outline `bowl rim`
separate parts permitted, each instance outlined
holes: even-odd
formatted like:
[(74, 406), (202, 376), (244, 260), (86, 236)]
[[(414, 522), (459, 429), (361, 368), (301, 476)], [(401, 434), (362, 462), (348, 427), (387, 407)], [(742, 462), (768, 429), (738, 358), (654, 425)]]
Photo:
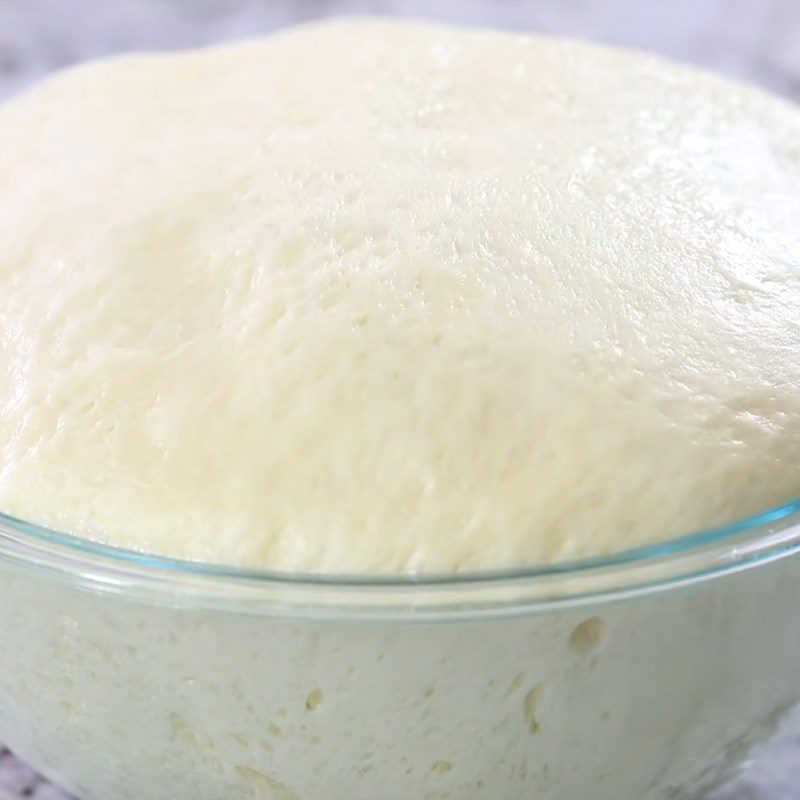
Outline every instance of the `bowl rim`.
[(440, 621), (546, 613), (603, 602), (624, 600), (675, 589), (800, 553), (800, 497), (738, 521), (595, 557), (512, 568), (447, 574), (316, 574), (246, 568), (173, 558), (117, 547), (62, 532), (0, 512), (0, 563), (11, 564), (84, 589), (177, 608), (200, 608), (279, 617), (335, 620)]

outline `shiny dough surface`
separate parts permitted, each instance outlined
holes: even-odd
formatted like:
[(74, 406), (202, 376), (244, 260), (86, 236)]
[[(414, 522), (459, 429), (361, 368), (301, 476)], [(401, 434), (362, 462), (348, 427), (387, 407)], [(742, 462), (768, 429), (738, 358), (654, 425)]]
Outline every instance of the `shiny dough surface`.
[(741, 518), (800, 495), (800, 110), (760, 91), (652, 56), (568, 41), (406, 23), (357, 20), (301, 27), (266, 39), (187, 53), (129, 56), (69, 70), (3, 106), (0, 117), (0, 510), (112, 545), (181, 558), (303, 572), (370, 573), (450, 572), (527, 565), (603, 554)]

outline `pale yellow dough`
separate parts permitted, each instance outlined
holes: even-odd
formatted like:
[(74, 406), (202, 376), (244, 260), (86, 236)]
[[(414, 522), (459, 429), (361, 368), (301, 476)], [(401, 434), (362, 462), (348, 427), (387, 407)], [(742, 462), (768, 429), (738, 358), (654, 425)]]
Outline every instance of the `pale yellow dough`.
[(800, 495), (800, 112), (787, 101), (654, 57), (566, 41), (402, 23), (351, 21), (301, 28), (268, 39), (184, 54), (125, 57), (60, 74), (0, 110), (0, 508), (8, 513), (106, 543), (189, 559), (311, 572), (446, 572), (522, 565), (601, 554), (735, 520)]

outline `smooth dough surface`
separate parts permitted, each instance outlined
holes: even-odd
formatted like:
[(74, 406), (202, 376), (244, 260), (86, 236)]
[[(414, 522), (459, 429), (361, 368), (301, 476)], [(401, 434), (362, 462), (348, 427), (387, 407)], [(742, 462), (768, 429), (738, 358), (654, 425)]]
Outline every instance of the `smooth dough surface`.
[(70, 70), (4, 106), (0, 118), (0, 510), (112, 545), (206, 561), (310, 572), (444, 572), (513, 566), (601, 554), (734, 520), (800, 496), (800, 111), (777, 97), (653, 57), (567, 41), (370, 20), (321, 24), (242, 44), (182, 54), (132, 56)]

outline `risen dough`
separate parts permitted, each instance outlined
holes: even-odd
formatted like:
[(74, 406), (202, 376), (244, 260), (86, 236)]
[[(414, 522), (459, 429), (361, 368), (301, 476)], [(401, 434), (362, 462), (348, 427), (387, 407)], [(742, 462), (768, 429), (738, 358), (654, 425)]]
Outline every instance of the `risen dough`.
[(14, 515), (104, 542), (170, 556), (290, 570), (334, 572), (460, 571), (568, 559), (612, 551), (740, 518), (800, 495), (800, 112), (756, 90), (652, 57), (566, 41), (384, 22), (345, 22), (303, 28), (265, 40), (185, 54), (127, 57), (68, 71), (0, 110), (0, 508)]

